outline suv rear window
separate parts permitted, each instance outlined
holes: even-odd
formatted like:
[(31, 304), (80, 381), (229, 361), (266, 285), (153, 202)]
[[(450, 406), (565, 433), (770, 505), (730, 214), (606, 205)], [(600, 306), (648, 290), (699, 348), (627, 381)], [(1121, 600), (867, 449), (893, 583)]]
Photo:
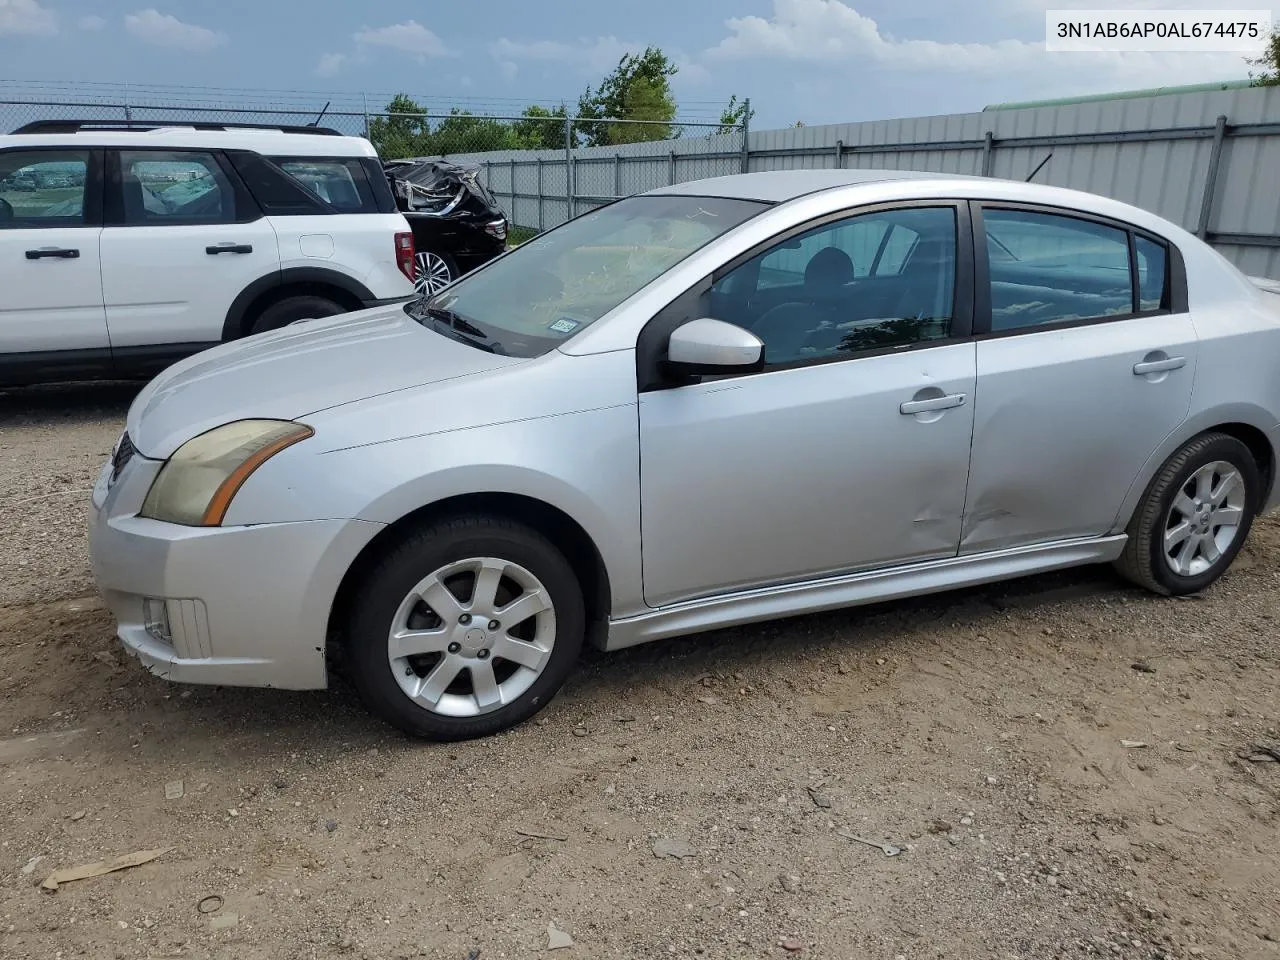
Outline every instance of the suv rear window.
[(227, 151), (228, 157), (267, 216), (392, 213), (396, 211), (395, 201), (377, 160), (370, 158), (284, 156), (266, 157), (251, 151)]
[(344, 213), (377, 213), (378, 209), (359, 159), (326, 158), (272, 157), (273, 162), (305, 187), (310, 193)]

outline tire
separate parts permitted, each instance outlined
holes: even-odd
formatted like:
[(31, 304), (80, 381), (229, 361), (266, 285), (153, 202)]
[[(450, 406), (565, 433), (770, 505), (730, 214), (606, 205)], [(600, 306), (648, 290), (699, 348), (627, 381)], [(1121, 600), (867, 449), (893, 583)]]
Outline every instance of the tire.
[[(1194, 439), (1167, 460), (1148, 487), (1127, 528), (1128, 542), (1115, 566), (1122, 576), (1155, 593), (1167, 596), (1192, 594), (1208, 587), (1225, 573), (1245, 542), (1257, 510), (1263, 480), (1251, 452), (1242, 442), (1225, 434), (1211, 431)], [(1225, 486), (1220, 486), (1233, 471), (1236, 479)], [(1173, 534), (1166, 554), (1166, 537)]]
[[(439, 521), (415, 531), (394, 546), (373, 566), (353, 596), (347, 623), (347, 653), (352, 681), (370, 712), (414, 737), (439, 741), (457, 741), (490, 735), (524, 722), (550, 702), (578, 660), (585, 634), (585, 608), (579, 581), (565, 556), (540, 533), (506, 518), (479, 514)], [(393, 646), (393, 630), (431, 631), (430, 635)], [(511, 608), (519, 600), (531, 614)], [(550, 609), (529, 597), (540, 594)], [(504, 613), (521, 619), (501, 623)], [(490, 585), (495, 603), (486, 603)]]
[(346, 308), (335, 302), (323, 297), (312, 295), (301, 295), (287, 297), (270, 305), (264, 309), (250, 327), (250, 334), (256, 334), (277, 329), (301, 320), (328, 317), (347, 312)]
[(415, 255), (415, 290), (420, 294), (433, 294), (460, 276), (460, 271), (454, 258), (445, 252), (426, 250), (419, 250)]

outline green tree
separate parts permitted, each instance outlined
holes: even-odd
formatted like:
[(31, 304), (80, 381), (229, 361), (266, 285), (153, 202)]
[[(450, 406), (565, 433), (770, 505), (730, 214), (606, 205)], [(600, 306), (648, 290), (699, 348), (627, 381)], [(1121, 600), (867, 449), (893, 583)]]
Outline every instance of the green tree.
[(1280, 85), (1280, 25), (1276, 25), (1273, 29), (1266, 48), (1259, 57), (1247, 60), (1251, 65), (1260, 68), (1262, 72), (1255, 74), (1251, 71), (1250, 75), (1253, 85), (1258, 86)]
[(369, 138), (383, 159), (398, 159), (424, 155), (430, 133), (430, 127), (425, 108), (405, 94), (397, 94), (385, 108), (386, 116), (374, 117), (369, 123)]
[(754, 117), (755, 111), (749, 107), (749, 102), (745, 99), (739, 103), (737, 95), (731, 95), (730, 99), (722, 113), (720, 120), (720, 126), (717, 132), (722, 134), (733, 132)]
[(564, 122), (567, 115), (567, 107), (563, 104), (551, 110), (537, 105), (528, 106), (522, 113), (523, 118), (512, 123), (512, 135), (515, 142), (515, 149), (539, 150), (544, 149), (564, 149), (566, 139)]
[(427, 155), (440, 155), (476, 153), (517, 148), (512, 128), (503, 122), (453, 108), (448, 116), (442, 119), (426, 138)]
[[(676, 113), (676, 104), (670, 88), (670, 80), (679, 70), (659, 48), (647, 47), (642, 54), (625, 54), (611, 73), (604, 78), (593, 92), (589, 87), (579, 99), (576, 132), (588, 146), (669, 139), (676, 133), (673, 123)], [(633, 124), (607, 122), (628, 120), (654, 121), (649, 123)]]

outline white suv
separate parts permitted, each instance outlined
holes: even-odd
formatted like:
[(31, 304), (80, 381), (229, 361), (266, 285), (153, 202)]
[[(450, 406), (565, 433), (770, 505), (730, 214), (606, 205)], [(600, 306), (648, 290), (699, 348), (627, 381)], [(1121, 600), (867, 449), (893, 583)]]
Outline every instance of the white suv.
[(398, 208), (370, 141), (318, 127), (261, 127), (205, 123), (168, 126), (42, 120), (0, 139), (0, 386), (75, 379), (147, 377), (183, 357), (213, 345), (294, 322), (407, 299), (414, 294), (413, 233)]

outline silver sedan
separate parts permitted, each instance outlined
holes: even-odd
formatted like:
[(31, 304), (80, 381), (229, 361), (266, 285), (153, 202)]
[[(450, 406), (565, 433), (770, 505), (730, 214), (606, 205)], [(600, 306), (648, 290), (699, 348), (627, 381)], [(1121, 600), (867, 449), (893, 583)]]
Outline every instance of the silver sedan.
[(173, 366), (143, 389), (91, 497), (92, 566), (126, 648), (155, 674), (180, 682), (323, 688), (336, 651), (372, 711), (418, 737), (457, 739), (489, 734), (530, 718), (556, 694), (587, 641), (610, 650), (669, 636), (1103, 562), (1160, 595), (1199, 592), (1226, 572), (1259, 512), (1278, 505), (1274, 481), (1280, 434), (1280, 299), (1189, 233), (1150, 213), (1097, 196), (1023, 183), (878, 171), (794, 171), (736, 176), (672, 186), (605, 206), (553, 229), (432, 295), (406, 304), (308, 322), (214, 348)]

